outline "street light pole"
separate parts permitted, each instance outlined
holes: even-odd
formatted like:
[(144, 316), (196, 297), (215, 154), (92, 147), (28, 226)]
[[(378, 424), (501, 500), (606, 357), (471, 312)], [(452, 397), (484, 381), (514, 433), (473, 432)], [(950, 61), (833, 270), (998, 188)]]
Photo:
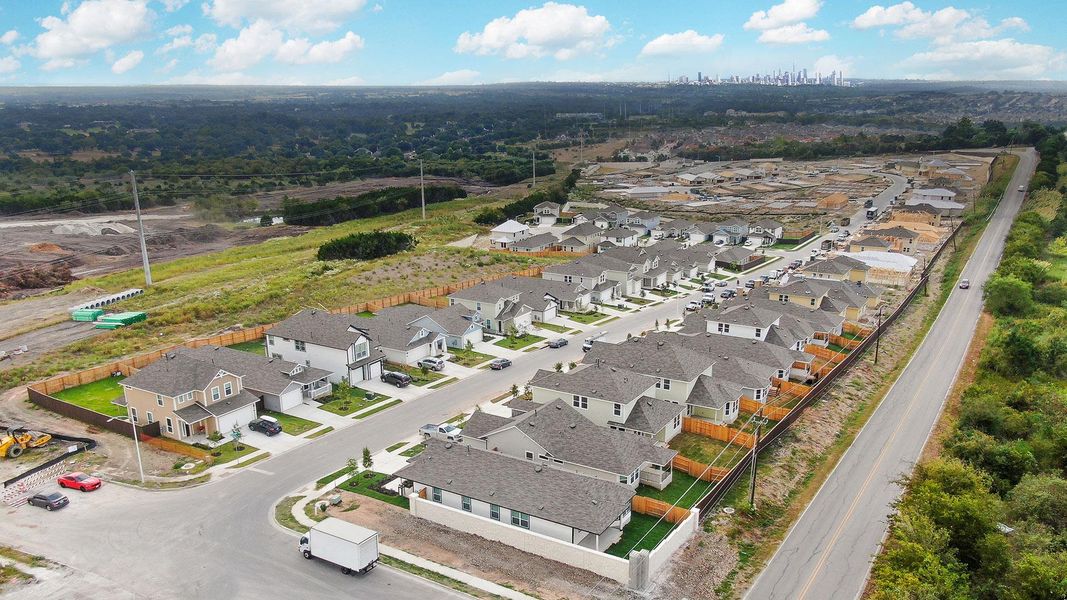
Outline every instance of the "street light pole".
[[(142, 458), (139, 443), (139, 437), (136, 424), (129, 406), (127, 403), (127, 417), (131, 423), (131, 427), (135, 444), (135, 452), (137, 457), (140, 479), (142, 485), (145, 485), (145, 479)], [(121, 417), (113, 417), (107, 421), (110, 422)]]
[(758, 453), (760, 436), (762, 424), (762, 418), (756, 422), (756, 426), (752, 452), (752, 456), (750, 478), (750, 509), (755, 510), (755, 504), (756, 476), (757, 471)]
[(135, 172), (131, 169), (129, 172), (138, 228), (139, 239), (146, 287), (152, 286), (152, 279), (145, 238), (142, 217), (139, 202), (139, 197)]
[(419, 162), (420, 170), (420, 186), (421, 208), (421, 212), (422, 220), (426, 220), (425, 192), (424, 179), (423, 161), (421, 158)]
[(875, 331), (876, 339), (876, 344), (874, 360), (874, 364), (877, 365), (879, 357), (880, 345), (881, 330), (882, 320), (882, 311), (883, 307), (879, 305), (878, 318), (878, 322), (877, 327)]

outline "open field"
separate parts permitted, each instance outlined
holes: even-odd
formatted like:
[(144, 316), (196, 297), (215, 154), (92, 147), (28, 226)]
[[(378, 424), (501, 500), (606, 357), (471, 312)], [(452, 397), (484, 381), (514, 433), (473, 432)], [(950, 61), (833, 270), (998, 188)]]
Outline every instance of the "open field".
[[(241, 325), (246, 327), (280, 320), (307, 306), (337, 307), (411, 290), (441, 285), (496, 273), (510, 272), (557, 260), (445, 247), (441, 245), (482, 229), (469, 221), (471, 213), (484, 205), (486, 199), (465, 199), (428, 206), (426, 222), (418, 219), (418, 210), (349, 222), (313, 230), (301, 235), (155, 265), (153, 271), (155, 285), (143, 295), (114, 306), (114, 310), (143, 310), (149, 312), (149, 321), (84, 340), (44, 354), (32, 363), (19, 366), (0, 375), (0, 389), (60, 372), (95, 365), (107, 360), (176, 343)], [(401, 230), (416, 235), (420, 243), (415, 251), (371, 261), (316, 261), (315, 253), (322, 242), (350, 233), (377, 229)], [(110, 292), (144, 285), (141, 270), (130, 271), (82, 280), (68, 285), (66, 292), (92, 287)]]

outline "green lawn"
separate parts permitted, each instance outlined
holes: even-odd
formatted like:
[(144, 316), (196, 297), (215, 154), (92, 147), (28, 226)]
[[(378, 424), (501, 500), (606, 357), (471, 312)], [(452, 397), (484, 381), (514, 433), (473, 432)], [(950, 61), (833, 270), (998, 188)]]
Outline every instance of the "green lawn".
[(427, 389), (437, 389), (449, 385), (458, 381), (458, 378), (454, 377), (448, 377), (448, 378), (440, 380), (427, 386)]
[(379, 492), (376, 488), (382, 483), (392, 478), (393, 476), (373, 471), (365, 471), (358, 474), (344, 483), (340, 487), (347, 491), (356, 493), (380, 500), (388, 503), (393, 504), (406, 510), (409, 508), (409, 501), (406, 497), (386, 494)]
[(373, 408), (364, 413), (354, 418), (360, 419), (364, 419), (403, 402), (399, 399), (395, 399), (388, 402), (380, 403)]
[(590, 324), (605, 318), (607, 315), (599, 312), (589, 313), (578, 313), (561, 311), (559, 314), (573, 321), (584, 324)]
[(425, 445), (422, 443), (420, 443), (407, 449), (400, 453), (401, 456), (408, 457), (413, 457), (418, 455), (425, 449)]
[(546, 339), (547, 338), (528, 333), (520, 337), (506, 337), (494, 343), (494, 345), (505, 348), (515, 350), (519, 350)]
[[(700, 481), (684, 472), (675, 470), (672, 476), (672, 483), (662, 490), (644, 485), (639, 486), (637, 490), (638, 495), (652, 498), (673, 504), (677, 503), (682, 508), (691, 508), (709, 489), (712, 484), (704, 481)], [(699, 482), (690, 489), (695, 482)]]
[(827, 348), (828, 349), (834, 352), (843, 353), (841, 354), (846, 354), (850, 353), (850, 350), (838, 345), (832, 343), (828, 343)]
[(683, 456), (692, 460), (721, 467), (728, 467), (732, 463), (734, 454), (741, 446), (728, 447), (726, 443), (693, 433), (683, 432), (675, 436), (669, 444), (670, 448), (676, 450)]
[(369, 407), (389, 399), (388, 396), (376, 394), (373, 399), (368, 399), (366, 395), (366, 391), (357, 387), (351, 387), (347, 393), (343, 393), (335, 386), (333, 394), (329, 397), (329, 401), (320, 405), (319, 408), (340, 416), (346, 416), (355, 412)]
[(110, 416), (123, 417), (127, 416), (126, 407), (113, 404), (113, 400), (123, 397), (123, 390), (119, 383), (126, 378), (120, 375), (119, 377), (109, 377), (99, 381), (69, 388), (53, 394), (54, 397), (91, 410)]
[(628, 302), (641, 306), (651, 304), (652, 301), (643, 298), (627, 296), (625, 299)]
[(407, 442), (402, 441), (391, 445), (386, 448), (387, 453), (388, 452), (392, 452), (403, 446), (407, 444)]
[(326, 485), (326, 484), (352, 472), (353, 468), (346, 465), (346, 466), (321, 478), (316, 481), (316, 489), (320, 488)]
[(853, 340), (862, 341), (862, 337), (856, 334), (848, 332), (843, 332), (842, 337)]
[(360, 317), (369, 318), (374, 316), (374, 313), (370, 311), (366, 310), (355, 313), (355, 315)]
[(450, 361), (458, 365), (466, 367), (474, 367), (497, 357), (487, 354), (465, 349), (453, 349), (448, 351), (452, 356)]
[(726, 280), (731, 278), (731, 276), (714, 273), (707, 273), (706, 276), (713, 279), (720, 280)]
[(558, 333), (565, 334), (572, 330), (568, 327), (563, 326), (556, 324), (543, 322), (539, 322), (535, 324), (537, 327)]
[(331, 426), (326, 426), (328, 427), (323, 428), (309, 435), (308, 435), (306, 439), (315, 439), (333, 431), (335, 429)]
[[(234, 442), (231, 441), (217, 447), (212, 450), (212, 464), (217, 465), (224, 464), (258, 451), (258, 449), (246, 443), (242, 442), (240, 451), (234, 448)], [(220, 453), (220, 456), (215, 456), (216, 451)]]
[(278, 420), (282, 427), (284, 433), (289, 434), (294, 436), (298, 436), (319, 426), (322, 424), (310, 420), (283, 413), (267, 410), (264, 413)]
[(656, 295), (667, 298), (672, 297), (678, 294), (678, 292), (671, 290), (651, 289), (649, 292)]
[(226, 346), (231, 349), (247, 352), (265, 357), (265, 348), (263, 339), (257, 339), (259, 340), (254, 340)]
[(654, 549), (672, 530), (675, 525), (665, 520), (657, 522), (657, 518), (634, 512), (631, 516), (631, 522), (624, 527), (620, 540), (607, 549), (607, 553), (622, 558), (627, 558), (631, 550)]
[(385, 370), (406, 373), (412, 378), (412, 384), (418, 386), (424, 386), (444, 378), (445, 376), (435, 371), (429, 370), (424, 374), (420, 368), (408, 365), (404, 365), (395, 363), (385, 363)]

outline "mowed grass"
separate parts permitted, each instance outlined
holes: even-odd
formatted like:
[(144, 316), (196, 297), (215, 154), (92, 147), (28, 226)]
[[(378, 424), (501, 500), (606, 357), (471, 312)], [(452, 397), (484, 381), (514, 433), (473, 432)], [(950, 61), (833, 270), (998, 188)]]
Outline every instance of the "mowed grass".
[(519, 337), (506, 337), (494, 343), (494, 345), (504, 348), (515, 350), (519, 350), (545, 340), (547, 338), (528, 333)]
[(265, 342), (263, 339), (259, 339), (226, 346), (231, 349), (242, 351), (262, 356), (265, 356)]
[(471, 350), (453, 348), (448, 350), (452, 357), (449, 362), (466, 367), (473, 367), (493, 359), (495, 356)]
[(394, 476), (373, 471), (363, 471), (343, 483), (339, 488), (352, 492), (380, 500), (405, 509), (409, 509), (409, 500), (404, 496), (384, 494), (375, 489)]
[(295, 436), (301, 435), (321, 425), (320, 423), (292, 415), (267, 410), (263, 413), (277, 419), (282, 427), (283, 433)]
[(126, 407), (113, 404), (113, 400), (123, 397), (123, 390), (120, 383), (126, 377), (120, 376), (118, 377), (111, 377), (98, 381), (66, 389), (56, 393), (52, 396), (76, 405), (110, 416), (121, 417), (128, 416)]
[(631, 516), (631, 521), (623, 528), (622, 537), (614, 544), (607, 549), (606, 553), (622, 558), (627, 558), (631, 550), (653, 549), (665, 538), (670, 534), (674, 527), (672, 523), (665, 520), (657, 522), (657, 518), (634, 512)]
[[(311, 229), (304, 234), (153, 264), (154, 285), (144, 294), (116, 305), (116, 310), (148, 311), (148, 321), (102, 334), (47, 353), (31, 363), (0, 373), (0, 390), (62, 372), (94, 366), (107, 361), (176, 344), (240, 324), (246, 327), (277, 322), (308, 306), (341, 307), (408, 291), (445, 285), (497, 273), (504, 273), (564, 260), (445, 246), (448, 242), (484, 230), (471, 222), (473, 214), (491, 202), (481, 197), (429, 205), (425, 221), (416, 210)], [(347, 234), (377, 230), (398, 230), (415, 235), (420, 243), (414, 251), (374, 260), (317, 261), (315, 255), (321, 243)], [(144, 285), (141, 269), (130, 269), (119, 273), (82, 279), (67, 286), (65, 292), (97, 287), (102, 294)]]
[(412, 384), (421, 387), (443, 379), (445, 376), (438, 372), (428, 370), (424, 373), (421, 368), (408, 365), (393, 363), (385, 363), (385, 370), (389, 371), (405, 373), (412, 378)]
[(374, 405), (389, 400), (389, 396), (375, 394), (373, 399), (369, 398), (366, 391), (357, 387), (350, 387), (347, 393), (335, 387), (333, 393), (327, 402), (320, 405), (319, 408), (340, 416), (346, 416)]
[(565, 334), (571, 331), (571, 328), (570, 328), (556, 324), (543, 322), (538, 322), (534, 325), (539, 328), (558, 333)]
[(699, 480), (682, 471), (674, 470), (671, 484), (662, 490), (645, 485), (639, 486), (637, 490), (638, 495), (656, 499), (688, 509), (692, 507), (710, 488), (712, 483)]
[[(733, 462), (735, 453), (743, 448), (738, 445), (728, 446), (726, 443), (693, 433), (683, 432), (677, 435), (671, 440), (669, 447), (679, 452), (682, 456), (698, 462), (719, 467), (729, 467)], [(676, 470), (675, 477), (680, 474)]]
[(605, 318), (608, 315), (598, 312), (588, 313), (562, 312), (558, 313), (573, 321), (583, 324), (590, 324)]

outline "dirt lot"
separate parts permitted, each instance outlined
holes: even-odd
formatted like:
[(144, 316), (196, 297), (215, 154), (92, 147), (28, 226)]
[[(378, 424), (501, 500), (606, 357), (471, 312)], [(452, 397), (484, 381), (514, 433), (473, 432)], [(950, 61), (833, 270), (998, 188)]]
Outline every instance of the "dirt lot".
[(614, 581), (604, 580), (592, 573), (517, 550), (510, 546), (448, 528), (432, 522), (415, 518), (409, 512), (397, 507), (368, 497), (342, 491), (342, 507), (329, 509), (330, 515), (379, 531), (382, 543), (546, 600), (560, 600), (570, 598), (592, 598), (617, 599), (630, 597), (628, 593)]

